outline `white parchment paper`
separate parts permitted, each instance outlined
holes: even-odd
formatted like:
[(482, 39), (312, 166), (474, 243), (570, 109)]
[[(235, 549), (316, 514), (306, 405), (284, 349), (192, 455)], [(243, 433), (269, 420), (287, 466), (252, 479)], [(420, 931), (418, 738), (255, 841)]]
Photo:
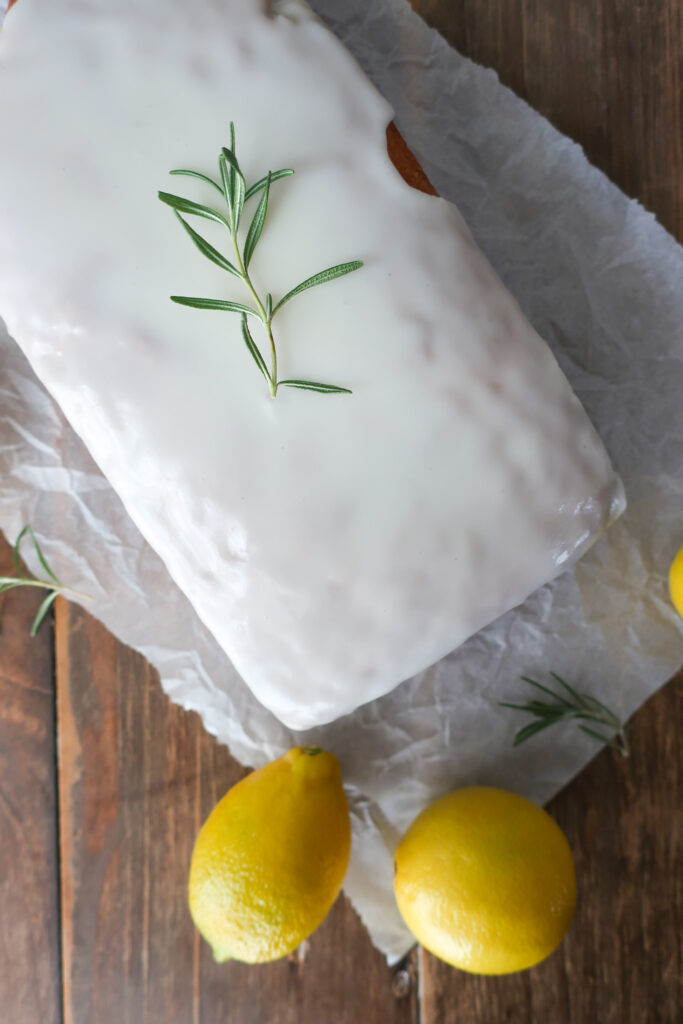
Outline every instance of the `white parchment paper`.
[(259, 766), (305, 738), (337, 753), (350, 790), (354, 836), (352, 861), (345, 888), (377, 944), (392, 960), (401, 956), (413, 942), (396, 911), (392, 893), (392, 852), (401, 832), (431, 799), (452, 787), (470, 783), (500, 784), (544, 803), (595, 754), (596, 744), (573, 727), (558, 727), (513, 750), (512, 734), (526, 719), (498, 706), (498, 700), (525, 696), (521, 673), (543, 679), (551, 668), (628, 716), (683, 663), (683, 626), (667, 600), (666, 570), (683, 537), (683, 251), (639, 204), (629, 200), (586, 161), (582, 151), (500, 84), (495, 74), (460, 57), (401, 0), (312, 0), (315, 9), (350, 48), (396, 110), (396, 122), (438, 191), (458, 204), (482, 248), (555, 353), (602, 436), (626, 485), (629, 511), (576, 568), (483, 631), (450, 656), (380, 700), (334, 724), (306, 734), (292, 734), (257, 703), (129, 519), (121, 504), (0, 324), (0, 526), (12, 541), (24, 523), (32, 523), (56, 572), (67, 582), (94, 595), (90, 610), (120, 638), (140, 651), (158, 668), (164, 690), (174, 701), (199, 712), (205, 725), (244, 765)]

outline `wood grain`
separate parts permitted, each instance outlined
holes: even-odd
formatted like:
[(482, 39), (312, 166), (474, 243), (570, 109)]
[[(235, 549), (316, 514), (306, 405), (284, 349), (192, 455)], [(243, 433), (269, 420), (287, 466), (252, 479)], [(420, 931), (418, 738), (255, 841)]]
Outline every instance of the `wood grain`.
[(558, 128), (583, 146), (588, 158), (630, 196), (640, 199), (677, 238), (683, 237), (683, 4), (676, 0), (438, 0), (411, 0), (413, 7), (464, 55), (496, 70), (502, 80)]
[(245, 773), (226, 750), (204, 732), (197, 717), (176, 707), (162, 694), (156, 674), (141, 657), (119, 643), (82, 610), (59, 601), (56, 612), (64, 986), (65, 1024), (174, 1024), (178, 1022), (197, 1024), (302, 1024), (319, 1020), (343, 1024), (408, 1024), (416, 1019), (414, 990), (398, 998), (391, 992), (396, 980), (345, 899), (339, 900), (323, 927), (312, 937), (303, 961), (296, 958), (256, 968), (235, 964), (217, 965), (194, 930), (186, 904), (186, 884), (192, 845), (201, 823), (226, 790)]
[[(0, 1019), (15, 1024), (57, 1024), (61, 1021), (58, 913), (57, 827), (56, 813), (54, 723), (54, 690), (50, 623), (45, 623), (35, 639), (28, 635), (42, 595), (27, 588), (14, 590), (0, 599), (1, 628), (0, 650)], [(15, 574), (10, 549), (4, 541), (0, 543), (0, 574)]]
[(160, 690), (155, 674), (142, 658), (116, 641), (105, 629), (80, 610), (60, 602), (56, 610), (62, 895), (62, 926), (65, 1024), (95, 1024), (193, 1021), (195, 939), (185, 905), (186, 872), (196, 827), (197, 753), (201, 740), (198, 720), (170, 703)]

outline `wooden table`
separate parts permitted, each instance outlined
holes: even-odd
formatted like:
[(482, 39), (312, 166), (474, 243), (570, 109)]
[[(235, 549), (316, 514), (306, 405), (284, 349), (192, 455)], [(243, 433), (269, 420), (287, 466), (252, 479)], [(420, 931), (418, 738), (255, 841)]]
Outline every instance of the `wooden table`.
[[(549, 806), (575, 850), (580, 888), (578, 911), (570, 935), (550, 961), (527, 973), (498, 979), (477, 979), (452, 970), (420, 950), (392, 971), (372, 946), (353, 910), (342, 898), (311, 942), (307, 955), (260, 968), (215, 964), (191, 925), (185, 902), (185, 884), (194, 833), (216, 800), (244, 773), (227, 752), (204, 733), (196, 716), (182, 711), (163, 697), (153, 670), (79, 609), (57, 602), (53, 631), (47, 625), (33, 642), (27, 636), (36, 601), (32, 593), (17, 591), (5, 599), (0, 657), (0, 1019), (10, 1024), (451, 1024), (661, 1024), (683, 1020), (681, 925), (683, 918), (682, 766), (679, 737), (683, 675), (651, 699), (634, 720), (630, 761), (606, 750)], [(629, 194), (640, 198), (679, 239), (683, 238), (683, 161), (681, 137), (682, 12), (680, 0), (414, 0), (416, 8), (462, 52), (500, 71), (501, 79), (585, 147), (589, 157)], [(11, 569), (7, 548), (2, 549), (2, 572)]]

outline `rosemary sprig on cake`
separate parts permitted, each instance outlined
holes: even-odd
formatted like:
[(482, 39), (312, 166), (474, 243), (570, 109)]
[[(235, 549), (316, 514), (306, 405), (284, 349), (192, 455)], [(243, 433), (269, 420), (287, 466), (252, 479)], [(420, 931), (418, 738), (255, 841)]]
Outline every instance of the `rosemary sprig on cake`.
[[(26, 524), (21, 531), (12, 550), (13, 559), (16, 570), (18, 576), (8, 577), (0, 576), (0, 594), (15, 588), (25, 586), (43, 589), (49, 592), (39, 606), (31, 628), (30, 635), (35, 636), (55, 600), (60, 594), (90, 600), (89, 596), (62, 583), (51, 569), (35, 536), (30, 526)], [(49, 578), (45, 581), (23, 575), (20, 557), (20, 547), (25, 537), (31, 538), (39, 563)]]
[(578, 692), (557, 674), (551, 671), (552, 678), (563, 688), (563, 692), (557, 692), (528, 677), (521, 677), (523, 681), (550, 697), (551, 701), (538, 699), (531, 700), (525, 704), (500, 702), (500, 706), (526, 712), (536, 719), (519, 730), (514, 737), (513, 745), (517, 746), (541, 731), (558, 722), (570, 720), (588, 721), (609, 730), (613, 733), (610, 737), (582, 723), (578, 727), (585, 733), (625, 756), (630, 755), (626, 725), (620, 718), (597, 699), (589, 694)]
[[(199, 179), (219, 192), (227, 208), (224, 212), (164, 191), (158, 193), (159, 199), (173, 209), (179, 221), (200, 253), (225, 272), (240, 279), (251, 294), (253, 306), (229, 299), (171, 295), (172, 302), (192, 308), (235, 313), (240, 316), (242, 338), (257, 367), (268, 384), (271, 395), (275, 397), (280, 386), (326, 394), (350, 394), (349, 388), (311, 380), (278, 378), (277, 350), (272, 325), (275, 316), (287, 302), (308, 289), (334, 280), (361, 268), (364, 264), (358, 260), (343, 263), (323, 270), (302, 281), (276, 302), (270, 293), (260, 295), (248, 270), (265, 225), (272, 183), (295, 173), (291, 168), (272, 171), (248, 187), (236, 156), (234, 123), (230, 123), (230, 147), (223, 147), (218, 160), (220, 182), (197, 171), (179, 169), (169, 172)], [(230, 260), (194, 229), (182, 214), (200, 217), (217, 223), (226, 229), (231, 239), (235, 262)], [(248, 325), (250, 317), (260, 321), (267, 339), (269, 354), (269, 366)], [(240, 242), (240, 228), (246, 204), (257, 195), (261, 195), (243, 240)]]

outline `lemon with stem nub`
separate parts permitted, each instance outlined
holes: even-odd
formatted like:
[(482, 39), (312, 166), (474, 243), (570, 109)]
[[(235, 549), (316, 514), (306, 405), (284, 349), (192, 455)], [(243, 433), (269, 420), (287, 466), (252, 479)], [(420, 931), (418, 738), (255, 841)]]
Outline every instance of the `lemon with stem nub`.
[(217, 805), (198, 834), (192, 857), (189, 881), (189, 905), (195, 925), (212, 948), (216, 961), (233, 959), (251, 963), (271, 961), (290, 953), (320, 925), (337, 897), (348, 865), (351, 837), (349, 812), (336, 757), (318, 748), (296, 748), (238, 782)]
[(683, 547), (681, 547), (671, 566), (669, 576), (669, 587), (671, 596), (674, 606), (679, 614), (683, 617)]
[(562, 831), (541, 807), (512, 793), (485, 787), (472, 787), (455, 791), (437, 800), (415, 819), (400, 843), (395, 854), (395, 894), (402, 917), (419, 942), (438, 957), (463, 970), (487, 975), (508, 973), (528, 968), (544, 959), (556, 948), (571, 922), (576, 896), (575, 874), (570, 848)]

